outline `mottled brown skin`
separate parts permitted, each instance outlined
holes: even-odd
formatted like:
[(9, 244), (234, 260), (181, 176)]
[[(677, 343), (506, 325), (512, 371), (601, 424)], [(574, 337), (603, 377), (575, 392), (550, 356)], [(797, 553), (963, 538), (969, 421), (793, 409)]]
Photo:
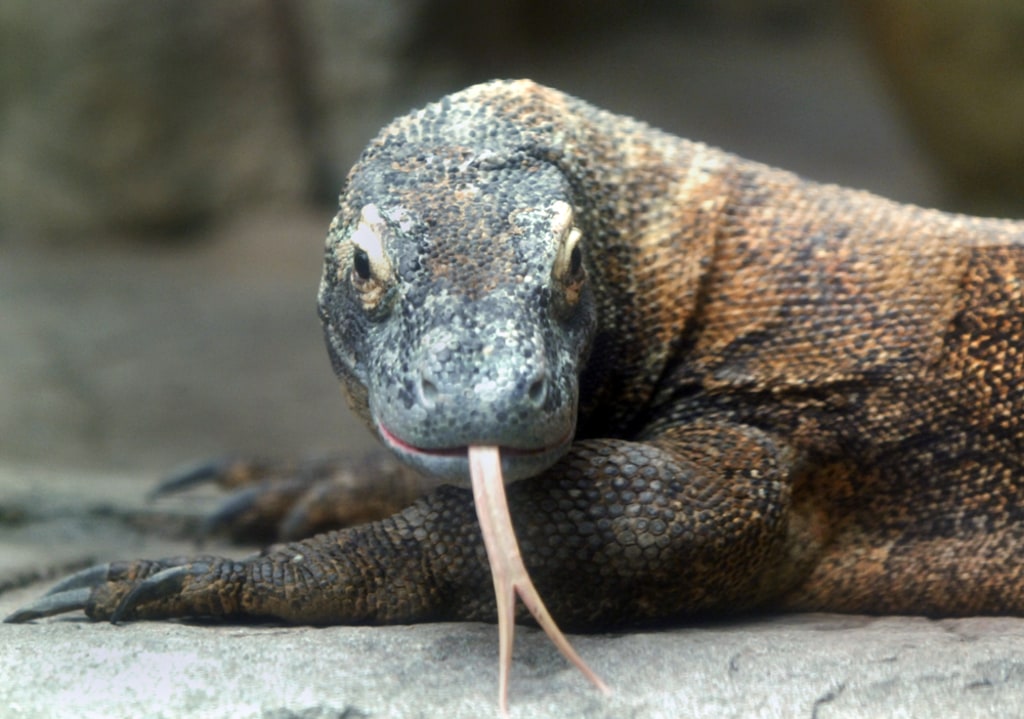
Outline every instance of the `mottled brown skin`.
[[(552, 467), (507, 487), (526, 564), (554, 616), (564, 627), (595, 628), (754, 608), (941, 615), (1024, 613), (1024, 234), (1024, 223), (958, 216), (902, 205), (862, 192), (820, 184), (665, 134), (528, 82), (479, 85), (451, 98), (455, 107), (475, 107), (494, 124), (522, 128), (514, 143), (530, 145), (563, 175), (583, 238), (586, 285), (597, 323), (581, 367), (576, 441)], [(406, 622), (439, 619), (493, 619), (495, 603), (469, 491), (445, 486), (390, 518), (276, 547), (250, 562), (179, 560), (114, 564), (93, 577), (82, 605), (93, 618), (109, 618), (137, 581), (168, 565), (187, 567), (123, 604), (116, 618), (160, 618), (185, 615), (268, 616), (300, 623)], [(386, 128), (360, 164), (368, 163), (392, 141), (428, 133), (414, 114)], [(349, 378), (346, 385), (355, 408), (372, 422), (368, 389)], [(437, 202), (407, 186), (404, 207)], [(342, 216), (356, 214), (362, 203), (343, 196)], [(497, 271), (497, 263), (472, 265), (476, 273)]]

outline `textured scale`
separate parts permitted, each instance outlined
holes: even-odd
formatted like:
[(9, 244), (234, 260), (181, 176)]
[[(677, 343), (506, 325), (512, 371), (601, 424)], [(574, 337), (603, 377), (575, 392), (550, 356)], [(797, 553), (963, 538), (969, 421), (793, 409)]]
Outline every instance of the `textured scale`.
[(331, 359), (353, 408), (400, 459), (449, 483), (389, 518), (291, 543), (243, 563), (212, 558), (112, 565), (60, 584), (58, 597), (14, 615), (18, 621), (83, 605), (89, 616), (125, 619), (201, 614), (264, 616), (309, 623), (495, 619), (494, 594), (468, 485), (468, 446), (499, 446), (510, 508), (526, 567), (554, 618), (563, 627), (586, 630), (761, 608), (952, 615), (1024, 611), (1024, 223), (947, 214), (899, 204), (866, 193), (817, 183), (655, 130), (528, 81), (477, 85), (393, 122), (371, 143), (349, 176), (326, 247), (319, 306)]

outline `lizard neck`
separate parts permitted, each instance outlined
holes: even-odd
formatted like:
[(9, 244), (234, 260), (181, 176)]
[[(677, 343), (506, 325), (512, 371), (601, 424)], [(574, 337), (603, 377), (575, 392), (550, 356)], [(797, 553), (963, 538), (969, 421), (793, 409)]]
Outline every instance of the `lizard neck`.
[[(713, 264), (718, 239), (732, 195), (735, 158), (704, 145), (672, 137), (626, 118), (597, 115), (591, 119), (592, 136), (576, 147), (586, 148), (585, 155), (562, 159), (579, 163), (566, 174), (578, 181), (577, 202), (586, 209), (588, 240), (593, 246), (591, 256), (605, 258), (590, 267), (597, 307), (598, 329), (589, 361), (581, 377), (580, 437), (627, 431), (641, 420), (660, 380), (686, 340), (699, 311), (703, 287)], [(587, 170), (601, 168), (596, 174)]]

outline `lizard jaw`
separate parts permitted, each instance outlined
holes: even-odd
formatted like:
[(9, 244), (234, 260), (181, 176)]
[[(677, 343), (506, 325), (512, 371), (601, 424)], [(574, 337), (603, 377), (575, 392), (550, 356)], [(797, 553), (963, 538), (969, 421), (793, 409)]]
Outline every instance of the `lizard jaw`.
[[(379, 421), (376, 426), (378, 434), (388, 449), (404, 462), (429, 475), (449, 480), (467, 486), (470, 479), (469, 450), (470, 444), (481, 445), (479, 441), (456, 446), (436, 448), (424, 448), (413, 445), (400, 438)], [(506, 483), (533, 476), (548, 468), (564, 455), (571, 445), (575, 430), (571, 430), (552, 444), (539, 447), (528, 447), (500, 446), (502, 472)]]

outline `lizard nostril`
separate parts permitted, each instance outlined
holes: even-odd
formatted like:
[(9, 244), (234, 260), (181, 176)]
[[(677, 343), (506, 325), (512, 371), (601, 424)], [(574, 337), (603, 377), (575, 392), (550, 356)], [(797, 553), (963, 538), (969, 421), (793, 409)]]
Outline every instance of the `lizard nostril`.
[(537, 406), (541, 405), (545, 400), (547, 392), (547, 384), (546, 377), (542, 376), (532, 382), (528, 389), (528, 397), (531, 403)]
[(432, 381), (422, 376), (419, 388), (421, 401), (427, 408), (435, 406), (438, 395), (438, 388)]

